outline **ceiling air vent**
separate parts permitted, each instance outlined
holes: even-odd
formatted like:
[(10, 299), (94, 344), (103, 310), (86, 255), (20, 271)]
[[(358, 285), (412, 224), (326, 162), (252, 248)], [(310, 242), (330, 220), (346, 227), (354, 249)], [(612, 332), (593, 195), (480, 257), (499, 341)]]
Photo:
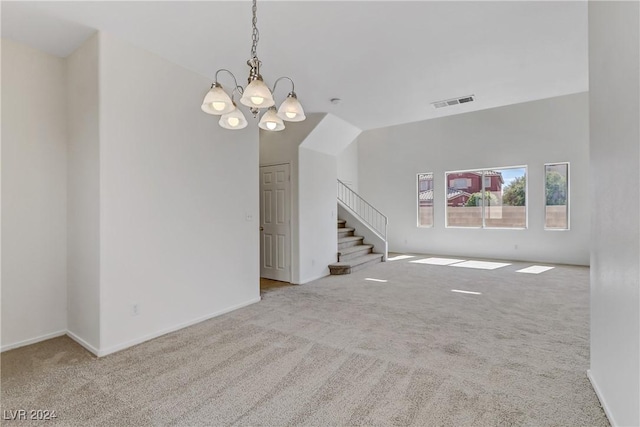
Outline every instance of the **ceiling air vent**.
[(440, 101), (432, 103), (433, 107), (437, 109), (450, 106), (472, 102), (475, 100), (474, 95), (470, 95), (468, 96)]

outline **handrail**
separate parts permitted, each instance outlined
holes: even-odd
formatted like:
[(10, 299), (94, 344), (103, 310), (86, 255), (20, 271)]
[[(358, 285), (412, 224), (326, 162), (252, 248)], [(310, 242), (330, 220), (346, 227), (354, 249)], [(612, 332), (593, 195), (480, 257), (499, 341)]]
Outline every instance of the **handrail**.
[(356, 193), (340, 180), (338, 179), (338, 184), (337, 195), (338, 200), (350, 210), (384, 240), (387, 241), (387, 232), (388, 218), (378, 210)]

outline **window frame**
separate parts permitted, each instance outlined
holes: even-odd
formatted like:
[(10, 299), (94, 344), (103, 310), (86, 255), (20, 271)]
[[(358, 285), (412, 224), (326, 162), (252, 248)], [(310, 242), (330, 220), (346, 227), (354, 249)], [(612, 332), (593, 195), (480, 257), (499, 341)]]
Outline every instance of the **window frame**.
[[(562, 162), (556, 162), (544, 163), (543, 168), (543, 196), (544, 218), (543, 225), (544, 223), (544, 231), (560, 231), (558, 232), (570, 231), (571, 227), (570, 215), (571, 211), (570, 202), (571, 187), (570, 170), (571, 170), (569, 161)], [(546, 170), (547, 166), (555, 166), (557, 165), (566, 165), (567, 169), (566, 174), (567, 187), (566, 206), (567, 225), (566, 228), (551, 228), (547, 227), (546, 209), (547, 205), (546, 201), (547, 197), (546, 180), (547, 176), (547, 172)]]
[[(481, 230), (485, 229), (490, 230), (527, 230), (529, 227), (529, 188), (528, 190), (529, 180), (528, 165), (516, 165), (512, 166), (488, 167), (460, 170), (444, 171), (444, 189), (445, 217), (445, 228), (456, 229), (466, 229)], [(477, 227), (453, 226), (448, 224), (448, 179), (447, 175), (457, 173), (482, 172), (481, 179), (480, 179), (482, 190), (485, 190), (484, 180), (485, 176), (484, 172), (487, 171), (503, 170), (506, 169), (524, 169), (525, 183), (525, 223), (524, 227), (500, 227), (486, 226), (485, 221), (485, 214), (484, 203), (481, 211), (481, 215), (482, 224)]]
[[(435, 210), (434, 206), (435, 202), (435, 173), (431, 172), (422, 172), (416, 174), (416, 190), (414, 194), (416, 195), (416, 228), (434, 228), (435, 224)], [(420, 220), (420, 179), (419, 179), (421, 175), (431, 175), (431, 191), (433, 192), (433, 196), (431, 206), (431, 211), (432, 221), (430, 225), (421, 225)]]

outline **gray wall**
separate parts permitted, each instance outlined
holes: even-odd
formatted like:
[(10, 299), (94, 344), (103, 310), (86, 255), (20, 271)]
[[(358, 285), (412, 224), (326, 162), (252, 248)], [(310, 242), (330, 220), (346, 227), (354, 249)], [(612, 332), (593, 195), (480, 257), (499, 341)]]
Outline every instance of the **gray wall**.
[[(217, 125), (218, 118), (202, 113), (197, 106), (210, 84), (208, 79), (107, 34), (100, 33), (100, 292), (101, 352), (109, 353), (251, 303), (259, 301), (258, 166), (258, 133), (255, 127), (234, 131), (224, 130)], [(138, 314), (134, 313), (133, 305), (138, 305)]]
[(308, 149), (301, 146), (299, 150), (299, 191), (298, 195), (299, 205), (300, 283), (307, 283), (325, 276), (329, 274), (328, 265), (337, 262), (337, 211), (336, 190), (337, 160), (335, 156)]
[(65, 66), (64, 60), (10, 40), (2, 39), (2, 161), (1, 165), (2, 197), (1, 245), (2, 249), (2, 292), (1, 321), (2, 351), (65, 333), (67, 320), (66, 293), (67, 272), (66, 263), (66, 113), (65, 109), (66, 97)]
[[(389, 251), (425, 253), (588, 265), (589, 261), (589, 244), (588, 97), (587, 92), (571, 95), (363, 132), (358, 139), (359, 159), (358, 183), (361, 195), (389, 217)], [(444, 175), (446, 171), (511, 166), (528, 165), (528, 228), (524, 230), (445, 228), (445, 188)], [(544, 231), (544, 162), (571, 162), (570, 231)], [(417, 185), (416, 173), (433, 172), (435, 193), (434, 228), (418, 228), (416, 216)]]
[[(640, 276), (640, 214), (639, 203), (640, 173), (640, 131), (639, 127), (640, 105), (639, 27), (640, 9), (638, 2), (589, 2), (590, 96), (590, 148), (592, 177), (591, 192), (599, 197), (592, 201), (591, 303), (591, 367), (589, 376), (612, 425), (629, 426), (640, 426)], [(620, 205), (623, 209), (610, 209)], [(621, 206), (619, 200), (626, 200)]]
[(232, 132), (218, 127), (216, 119), (201, 112), (197, 106), (210, 84), (210, 80), (107, 34), (98, 33), (65, 60), (3, 40), (2, 147), (2, 182), (3, 202), (2, 234), (2, 350), (66, 333), (95, 354), (104, 355), (260, 300), (259, 293), (258, 177), (258, 130), (254, 127)]
[(337, 161), (338, 161), (337, 170), (338, 178), (347, 186), (357, 193), (359, 191), (358, 184), (358, 144), (356, 139), (341, 152), (339, 153)]
[(69, 135), (67, 144), (68, 162), (68, 212), (67, 217), (68, 239), (68, 256), (67, 260), (68, 276), (67, 290), (68, 294), (68, 334), (95, 354), (100, 350), (100, 184), (99, 67), (99, 35), (95, 34), (67, 58), (67, 122)]

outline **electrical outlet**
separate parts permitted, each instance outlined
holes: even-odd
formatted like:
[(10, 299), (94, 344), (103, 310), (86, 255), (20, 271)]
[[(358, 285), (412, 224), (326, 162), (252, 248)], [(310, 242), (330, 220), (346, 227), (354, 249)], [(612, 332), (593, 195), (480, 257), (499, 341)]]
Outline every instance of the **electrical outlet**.
[(131, 306), (131, 315), (134, 316), (138, 316), (140, 313), (140, 305), (137, 303), (136, 303)]

